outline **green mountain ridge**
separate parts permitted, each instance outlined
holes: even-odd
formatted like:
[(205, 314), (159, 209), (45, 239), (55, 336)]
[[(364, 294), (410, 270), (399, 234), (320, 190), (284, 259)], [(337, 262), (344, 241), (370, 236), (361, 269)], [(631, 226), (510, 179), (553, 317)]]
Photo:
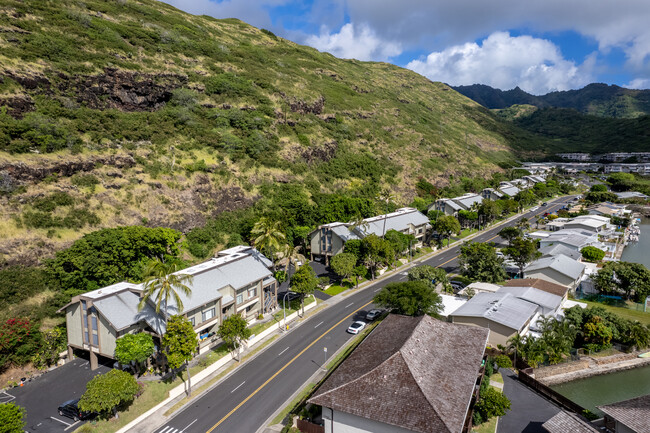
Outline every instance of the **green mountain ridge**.
[(219, 20), (205, 16), (193, 16), (155, 0), (83, 1), (3, 0), (0, 15), (0, 210), (5, 217), (0, 222), (0, 264), (23, 263), (34, 264), (88, 232), (101, 228), (137, 224), (172, 227), (187, 233), (225, 211), (246, 209), (279, 188), (301, 192), (313, 203), (323, 194), (340, 192), (350, 196), (372, 198), (389, 189), (398, 203), (407, 204), (415, 197), (415, 185), (421, 178), (437, 186), (448, 184), (450, 175), (486, 176), (515, 164), (517, 158), (540, 158), (557, 147), (552, 140), (537, 137), (509, 123), (441, 83), (433, 82), (411, 71), (389, 64), (341, 59), (283, 39), (234, 19)]

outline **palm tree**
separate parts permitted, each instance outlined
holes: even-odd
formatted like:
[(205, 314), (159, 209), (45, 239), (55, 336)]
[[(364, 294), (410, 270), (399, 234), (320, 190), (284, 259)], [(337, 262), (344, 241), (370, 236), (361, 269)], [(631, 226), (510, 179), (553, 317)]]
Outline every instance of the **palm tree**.
[(386, 205), (384, 217), (383, 228), (381, 237), (384, 238), (386, 230), (386, 223), (388, 211), (388, 204), (395, 199), (395, 196), (391, 194), (390, 190), (386, 189), (384, 189), (377, 198), (379, 201), (383, 201), (387, 204)]
[(507, 350), (514, 350), (514, 366), (516, 370), (516, 364), (517, 354), (521, 351), (524, 345), (524, 338), (518, 333), (507, 340), (507, 345), (508, 343)]
[[(306, 263), (307, 261), (306, 257), (300, 252), (302, 246), (293, 247), (287, 244), (282, 251), (278, 254), (280, 258), (279, 263), (280, 264), (286, 267), (289, 272), (292, 264), (296, 270), (297, 270), (300, 265)], [(292, 275), (288, 275), (289, 279)]]
[(281, 251), (285, 248), (286, 242), (286, 234), (282, 231), (280, 221), (274, 221), (267, 217), (263, 217), (256, 222), (251, 230), (251, 234), (253, 235), (253, 244), (260, 251), (268, 253), (273, 265), (273, 270), (275, 273), (276, 267), (276, 253)]
[(165, 316), (168, 316), (169, 301), (173, 299), (176, 305), (178, 315), (183, 311), (183, 305), (179, 293), (189, 296), (191, 291), (187, 284), (192, 284), (193, 276), (188, 274), (183, 274), (177, 273), (179, 266), (177, 262), (165, 262), (159, 259), (154, 259), (145, 266), (144, 272), (145, 278), (144, 285), (143, 296), (138, 305), (138, 311), (143, 309), (148, 299), (155, 296), (155, 307), (156, 313), (159, 313), (162, 305), (164, 304)]

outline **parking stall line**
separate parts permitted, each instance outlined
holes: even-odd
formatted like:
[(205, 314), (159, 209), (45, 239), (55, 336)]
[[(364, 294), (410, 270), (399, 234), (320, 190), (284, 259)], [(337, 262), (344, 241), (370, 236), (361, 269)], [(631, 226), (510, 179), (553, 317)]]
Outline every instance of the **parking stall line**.
[(51, 417), (50, 418), (69, 427), (71, 424), (58, 419), (59, 418)]
[(64, 431), (66, 431), (74, 427), (82, 421), (78, 421), (74, 423), (65, 428)]

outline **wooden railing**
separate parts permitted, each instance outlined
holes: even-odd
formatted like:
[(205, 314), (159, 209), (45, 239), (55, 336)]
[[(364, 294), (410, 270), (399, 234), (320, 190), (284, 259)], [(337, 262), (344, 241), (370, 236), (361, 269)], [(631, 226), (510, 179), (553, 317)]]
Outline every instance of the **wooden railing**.
[(532, 372), (532, 368), (519, 370), (518, 377), (519, 381), (523, 383), (538, 393), (544, 396), (564, 408), (570, 411), (581, 415), (585, 413), (586, 409), (580, 405), (576, 403), (545, 385), (541, 383), (528, 374)]
[(297, 428), (303, 433), (324, 433), (325, 431), (324, 426), (318, 425), (310, 422), (306, 420), (298, 419), (297, 422)]

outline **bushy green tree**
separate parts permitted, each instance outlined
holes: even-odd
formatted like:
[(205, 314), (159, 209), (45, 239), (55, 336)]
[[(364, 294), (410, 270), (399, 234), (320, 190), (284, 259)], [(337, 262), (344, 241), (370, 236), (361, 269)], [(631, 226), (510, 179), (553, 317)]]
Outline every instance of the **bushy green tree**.
[(152, 336), (146, 333), (141, 332), (136, 334), (127, 334), (121, 337), (116, 340), (116, 346), (114, 351), (115, 357), (119, 363), (126, 365), (135, 362), (138, 370), (142, 371), (143, 364), (151, 357), (154, 352), (155, 347)]
[(633, 174), (629, 173), (624, 173), (613, 173), (608, 176), (607, 181), (611, 186), (614, 191), (627, 191), (633, 188), (636, 182), (636, 179)]
[(359, 286), (359, 278), (361, 277), (365, 277), (367, 274), (367, 267), (366, 269), (364, 265), (359, 265), (355, 267), (354, 268), (351, 275), (355, 277), (355, 283), (357, 290)]
[(426, 281), (418, 280), (417, 281), (395, 282), (387, 284), (382, 290), (375, 295), (373, 302), (376, 304), (389, 309), (396, 313), (411, 316), (420, 316), (426, 314), (437, 318), (443, 307), (441, 298)]
[(633, 298), (636, 302), (643, 302), (650, 293), (650, 271), (642, 264), (627, 262), (607, 262), (592, 278), (597, 289), (604, 294), (625, 296), (626, 300)]
[(166, 354), (168, 365), (173, 369), (179, 368), (185, 363), (188, 376), (188, 395), (191, 395), (191, 383), (190, 370), (188, 364), (196, 352), (198, 343), (198, 338), (189, 320), (183, 316), (175, 315), (170, 317), (167, 321), (166, 331), (162, 339), (162, 345)]
[(25, 410), (23, 407), (10, 403), (0, 404), (0, 433), (23, 433), (25, 428), (26, 423), (23, 419), (25, 415)]
[(484, 200), (478, 205), (478, 210), (479, 216), (483, 217), (488, 223), (494, 220), (500, 216), (503, 212), (503, 208), (499, 202), (491, 200)]
[(361, 240), (359, 239), (351, 239), (346, 242), (344, 248), (344, 252), (347, 253), (354, 255), (358, 263), (362, 258), (361, 251)]
[(605, 192), (609, 190), (605, 184), (594, 184), (590, 189), (591, 192)]
[(498, 355), (495, 359), (495, 364), (500, 368), (510, 368), (513, 366), (512, 361), (507, 355)]
[(302, 312), (304, 315), (304, 298), (313, 293), (318, 285), (318, 279), (316, 276), (315, 272), (311, 266), (307, 264), (300, 267), (291, 277), (291, 290), (301, 295), (301, 302)]
[(384, 265), (388, 265), (391, 261), (393, 259), (394, 253), (393, 249), (388, 241), (372, 234), (363, 238), (361, 242), (361, 254), (363, 263), (368, 267), (371, 273), (371, 277), (374, 279), (377, 266), (384, 264)]
[(443, 239), (446, 238), (448, 239), (448, 246), (449, 244), (449, 240), (452, 233), (458, 233), (462, 230), (459, 221), (454, 216), (450, 215), (446, 215), (438, 218), (433, 227), (433, 228)]
[(407, 274), (409, 281), (424, 281), (428, 284), (435, 290), (438, 284), (441, 284), (444, 290), (449, 290), (451, 287), (447, 274), (442, 268), (438, 268), (428, 265), (421, 265), (410, 268), (407, 272)]
[(86, 390), (79, 401), (78, 405), (81, 410), (87, 412), (95, 412), (106, 415), (112, 411), (115, 417), (118, 418), (118, 408), (122, 407), (131, 403), (140, 389), (136, 379), (128, 373), (120, 370), (115, 369), (103, 374), (95, 376), (86, 386)]
[(523, 235), (522, 230), (517, 227), (511, 226), (507, 226), (500, 230), (498, 234), (499, 236), (507, 241), (509, 245), (511, 245), (513, 240), (518, 237), (520, 237)]
[(459, 260), (462, 274), (472, 281), (476, 281), (492, 283), (497, 283), (506, 279), (507, 275), (503, 267), (503, 260), (496, 255), (496, 249), (491, 245), (487, 243), (482, 243), (470, 242), (461, 246), (461, 251)]
[(344, 252), (338, 254), (331, 258), (330, 263), (330, 268), (342, 279), (348, 278), (352, 273), (357, 262), (357, 258), (353, 254)]
[(55, 258), (47, 262), (48, 268), (52, 274), (60, 283), (63, 289), (69, 290), (72, 295), (96, 289), (125, 280), (141, 281), (144, 264), (154, 258), (163, 259), (169, 257), (176, 257), (180, 254), (179, 243), (181, 233), (175, 230), (166, 228), (149, 228), (137, 226), (129, 226), (95, 231), (85, 235), (74, 243), (67, 249), (57, 252)]
[(539, 258), (542, 254), (537, 249), (537, 241), (533, 239), (526, 239), (521, 237), (517, 237), (512, 240), (509, 247), (504, 249), (504, 253), (518, 266), (521, 276), (523, 276), (523, 268), (529, 263)]
[(595, 263), (601, 261), (605, 256), (605, 251), (602, 250), (596, 247), (590, 246), (586, 246), (580, 250), (583, 259), (589, 262)]
[(40, 346), (38, 350), (34, 355), (32, 362), (36, 368), (46, 368), (56, 363), (59, 359), (59, 355), (66, 347), (66, 335), (65, 328), (57, 327), (53, 329), (44, 331), (41, 333), (42, 337)]
[(234, 314), (225, 319), (218, 329), (217, 334), (230, 348), (236, 350), (238, 354), (242, 341), (246, 340), (251, 336), (251, 332), (245, 319), (240, 314)]
[(491, 418), (497, 416), (504, 416), (511, 406), (510, 400), (503, 394), (494, 388), (490, 387), (479, 396), (479, 400), (475, 406), (475, 410), (480, 414), (482, 419), (486, 421)]

